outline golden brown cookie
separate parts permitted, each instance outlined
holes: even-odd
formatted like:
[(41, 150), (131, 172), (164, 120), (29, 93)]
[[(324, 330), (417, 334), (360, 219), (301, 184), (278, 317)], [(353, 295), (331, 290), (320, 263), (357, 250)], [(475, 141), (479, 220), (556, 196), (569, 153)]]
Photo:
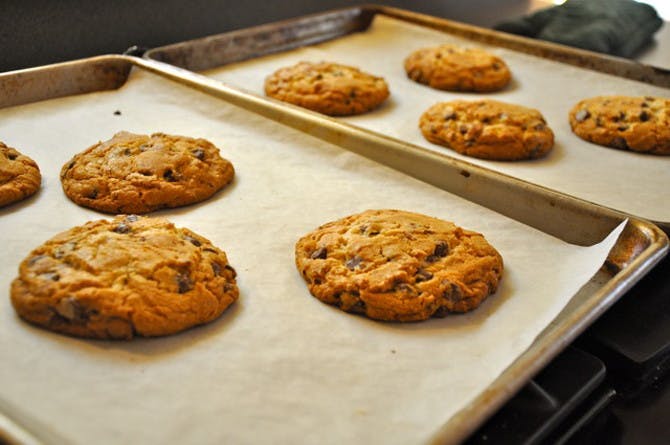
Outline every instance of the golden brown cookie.
[(539, 158), (547, 154), (553, 148), (554, 134), (539, 111), (518, 105), (492, 100), (483, 100), (471, 101), (458, 100), (454, 101), (438, 103), (429, 108), (420, 118), (419, 126), (425, 138), (429, 141), (452, 149), (459, 153), (481, 159), (511, 161)]
[(452, 223), (420, 214), (397, 210), (369, 210), (324, 225), (300, 239), (295, 248), (296, 264), (311, 292), (317, 299), (346, 311), (364, 314), (370, 318), (389, 321), (415, 321), (444, 316), (450, 312), (465, 312), (475, 309), (489, 295), (496, 291), (503, 271), (502, 257), (480, 234), (460, 228)]
[(360, 114), (377, 108), (389, 95), (388, 87), (384, 79), (361, 71), (357, 68), (328, 62), (313, 63), (309, 62), (301, 62), (293, 66), (281, 68), (267, 78), (265, 82), (265, 95), (331, 116), (342, 116)]
[(601, 145), (619, 149), (659, 155), (670, 155), (670, 100), (652, 97), (600, 96), (582, 100), (573, 107), (569, 114), (570, 124), (574, 133), (582, 139)]
[(4, 206), (21, 200), (33, 194), (39, 189), (41, 182), (41, 176), (40, 171), (36, 163), (30, 158), (22, 154), (14, 148), (8, 146), (0, 141), (0, 206)]
[(238, 296), (234, 269), (229, 266), (225, 253), (206, 239), (185, 228), (177, 228), (167, 220), (130, 215), (90, 222), (57, 235), (36, 249), (20, 264), (19, 275), (11, 284), (11, 301), (18, 314), (25, 320), (53, 331), (75, 336), (104, 339), (130, 339), (136, 336), (158, 336), (170, 334), (216, 319)]
[(156, 133), (150, 136), (121, 132), (108, 141), (98, 143), (78, 154), (63, 166), (61, 173), (62, 186), (67, 196), (77, 204), (107, 213), (144, 213), (163, 208), (173, 208), (202, 201), (210, 197), (233, 179), (234, 169), (231, 163), (220, 156), (218, 148), (207, 140)]
[(406, 58), (404, 65), (408, 77), (417, 82), (441, 90), (472, 92), (490, 92), (500, 90), (508, 84), (511, 78), (511, 73), (506, 63), (499, 57), (480, 49), (459, 47), (454, 45), (446, 44), (436, 47), (419, 49)]

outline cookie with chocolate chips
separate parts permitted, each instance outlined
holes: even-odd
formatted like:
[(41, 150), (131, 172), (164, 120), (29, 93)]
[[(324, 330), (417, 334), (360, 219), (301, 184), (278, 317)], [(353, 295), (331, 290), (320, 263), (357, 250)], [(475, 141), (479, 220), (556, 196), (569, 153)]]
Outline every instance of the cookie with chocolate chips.
[(365, 113), (378, 107), (389, 95), (389, 89), (384, 79), (364, 72), (357, 68), (340, 64), (325, 62), (314, 63), (308, 62), (301, 62), (295, 65), (279, 69), (266, 78), (264, 88), (267, 96), (331, 116), (344, 116)]
[(501, 58), (481, 49), (460, 47), (449, 43), (435, 47), (419, 49), (408, 56), (403, 64), (408, 77), (417, 82), (441, 90), (471, 92), (490, 92), (500, 90), (508, 84), (511, 78), (511, 73), (506, 63)]
[(464, 155), (488, 160), (513, 161), (539, 158), (545, 156), (553, 147), (555, 136), (538, 110), (494, 100), (487, 99), (473, 101), (459, 100), (437, 103), (424, 112), (420, 119), (419, 126), (424, 137), (430, 142), (444, 146)]
[(0, 206), (5, 206), (24, 199), (33, 194), (39, 189), (41, 182), (41, 176), (39, 168), (32, 159), (0, 141)]
[(178, 228), (165, 219), (130, 215), (86, 223), (57, 235), (32, 251), (20, 264), (18, 277), (11, 283), (11, 301), (18, 315), (26, 321), (53, 331), (79, 337), (106, 339), (131, 339), (137, 336), (151, 337), (171, 334), (217, 319), (238, 297), (235, 271), (229, 264), (225, 253), (203, 237), (185, 228)]
[(391, 321), (419, 321), (434, 317), (442, 317), (452, 312), (466, 312), (477, 308), (485, 298), (496, 291), (503, 272), (503, 261), (501, 256), (485, 239), (481, 234), (463, 229), (449, 222), (420, 214), (397, 210), (369, 210), (324, 225), (301, 238), (295, 248), (296, 265), (313, 296), (325, 303), (336, 306), (345, 311), (363, 314), (372, 319)]
[(156, 133), (151, 136), (120, 132), (108, 141), (98, 143), (78, 154), (62, 167), (60, 176), (64, 193), (77, 204), (107, 213), (132, 213), (141, 214), (164, 208), (178, 207), (206, 200), (233, 180), (234, 172), (233, 164), (220, 156), (219, 149), (207, 140)]
[(582, 139), (601, 145), (618, 149), (658, 155), (670, 155), (670, 100), (656, 97), (600, 96), (582, 100), (575, 105), (569, 114), (569, 120), (573, 132)]

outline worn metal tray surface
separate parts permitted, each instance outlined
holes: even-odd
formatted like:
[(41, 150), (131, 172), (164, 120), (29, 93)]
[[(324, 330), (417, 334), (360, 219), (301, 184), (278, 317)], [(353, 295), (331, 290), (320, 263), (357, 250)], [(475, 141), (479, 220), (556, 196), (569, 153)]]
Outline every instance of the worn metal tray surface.
[[(116, 442), (132, 443), (191, 441), (294, 443), (300, 437), (308, 442), (417, 442), (455, 443), (461, 441), (661, 259), (669, 247), (665, 233), (648, 222), (500, 174), (487, 169), (295, 107), (275, 103), (196, 74), (154, 61), (122, 56), (107, 56), (0, 75), (0, 138), (37, 159), (43, 174), (43, 189), (36, 197), (2, 210), (0, 225), (4, 244), (2, 281), (9, 284), (20, 261), (36, 244), (69, 227), (102, 216), (69, 202), (61, 193), (57, 173), (69, 157), (113, 131), (161, 131), (202, 136), (213, 140), (237, 167), (237, 178), (230, 188), (204, 204), (160, 213), (206, 236), (225, 249), (239, 273), (241, 300), (218, 322), (171, 337), (127, 343), (93, 342), (67, 338), (25, 325), (14, 316), (3, 290), (0, 381), (0, 440), (19, 443)], [(299, 235), (321, 223), (371, 206), (404, 208), (456, 220), (466, 226), (483, 231), (503, 253), (507, 268), (502, 290), (483, 307), (469, 315), (408, 325), (381, 324), (343, 314), (311, 299), (292, 264), (292, 244)], [(543, 293), (566, 281), (573, 286), (552, 316), (524, 335), (509, 335), (501, 345), (500, 334), (522, 317), (537, 323), (534, 304), (543, 304)], [(570, 269), (571, 263), (592, 250), (576, 247), (596, 244), (627, 219), (625, 227), (607, 257), (607, 267), (589, 271)], [(481, 383), (478, 375), (493, 365), (491, 379), (448, 415), (448, 402), (464, 388)], [(330, 145), (232, 106), (216, 98), (256, 111), (338, 145)], [(460, 354), (444, 357), (455, 337), (462, 335), (465, 343), (456, 349), (478, 366), (460, 366)], [(436, 420), (428, 427), (418, 417), (435, 403), (443, 408), (429, 410)], [(526, 256), (532, 257), (532, 276), (524, 276), (522, 264)], [(491, 328), (491, 336), (477, 344), (470, 336)], [(438, 390), (456, 378), (447, 400)], [(490, 352), (509, 348), (514, 356), (498, 358)], [(269, 414), (276, 403), (292, 413)], [(587, 274), (576, 287), (571, 274)], [(520, 312), (510, 319), (508, 310), (518, 304)], [(522, 301), (524, 293), (538, 297)], [(371, 158), (372, 162), (340, 148)]]
[[(203, 73), (208, 76), (263, 97), (263, 79), (277, 68), (305, 60), (329, 60), (353, 65), (385, 78), (390, 85), (391, 96), (385, 105), (373, 112), (340, 120), (410, 143), (531, 182), (654, 221), (666, 230), (670, 230), (670, 189), (670, 157), (646, 155), (603, 147), (583, 141), (572, 133), (568, 120), (568, 112), (576, 102), (586, 97), (610, 94), (668, 96), (670, 84), (670, 71), (586, 51), (497, 32), (438, 18), (382, 6), (364, 6), (308, 16), (154, 49), (147, 53), (146, 57)], [(544, 159), (521, 162), (497, 162), (470, 158), (426, 141), (419, 132), (418, 121), (422, 112), (436, 102), (457, 99), (477, 99), (481, 96), (537, 108), (543, 113), (556, 136), (555, 149)], [(509, 87), (500, 92), (488, 94), (466, 94), (438, 91), (416, 83), (407, 78), (403, 66), (404, 58), (413, 50), (446, 42), (486, 48), (504, 58), (513, 72), (513, 81)]]

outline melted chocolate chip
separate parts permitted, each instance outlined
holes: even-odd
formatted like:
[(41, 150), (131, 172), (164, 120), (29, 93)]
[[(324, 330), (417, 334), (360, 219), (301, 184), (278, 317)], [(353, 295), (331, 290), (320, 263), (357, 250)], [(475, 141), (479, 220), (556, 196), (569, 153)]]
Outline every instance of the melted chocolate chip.
[(651, 117), (651, 116), (647, 111), (643, 110), (639, 115), (639, 119), (641, 122), (645, 122), (649, 120)]
[(629, 149), (628, 145), (626, 141), (623, 137), (617, 137), (612, 140), (611, 145), (612, 147), (620, 149)]
[(581, 109), (575, 114), (575, 118), (577, 122), (582, 122), (589, 118), (591, 114), (590, 113), (589, 111), (585, 109)]
[(88, 318), (84, 310), (78, 301), (73, 297), (67, 297), (60, 300), (54, 309), (59, 316), (66, 320), (70, 322), (76, 323), (80, 323), (84, 321)]
[(310, 258), (313, 259), (326, 259), (327, 257), (327, 250), (325, 247), (321, 247), (311, 253)]
[(92, 199), (96, 199), (98, 195), (98, 190), (96, 189), (92, 189), (94, 190), (89, 191), (86, 195), (87, 198)]
[(10, 160), (14, 160), (18, 157), (17, 156), (15, 153), (11, 153), (7, 155), (7, 158)]
[(353, 270), (357, 267), (359, 266), (362, 261), (362, 258), (358, 256), (354, 256), (354, 257), (348, 260), (345, 264), (345, 265), (349, 270)]
[(438, 260), (439, 258), (444, 257), (448, 254), (449, 250), (449, 248), (448, 244), (444, 242), (439, 242), (436, 246), (432, 254), (425, 259), (429, 262), (434, 262)]
[(220, 276), (221, 274), (221, 267), (218, 263), (212, 262), (211, 265), (213, 271), (215, 275)]
[(201, 242), (198, 240), (190, 236), (186, 235), (185, 237), (184, 235), (184, 239), (192, 244), (197, 247), (201, 246)]
[(176, 179), (174, 175), (174, 173), (171, 169), (167, 169), (163, 174), (163, 178), (169, 182), (173, 182), (177, 180)]
[(193, 285), (193, 283), (190, 278), (190, 276), (186, 273), (179, 273), (176, 278), (177, 283), (178, 287), (178, 291), (180, 294), (183, 293), (187, 292), (192, 289)]
[(119, 223), (117, 226), (112, 229), (112, 231), (121, 234), (125, 234), (131, 231), (131, 227), (128, 225), (124, 223)]
[(205, 152), (203, 149), (199, 148), (197, 149), (195, 149), (192, 153), (196, 158), (200, 160), (204, 160), (205, 156)]
[(234, 268), (227, 264), (223, 267), (227, 270), (232, 273), (232, 277), (234, 278), (238, 275), (237, 274)]
[(430, 272), (424, 269), (417, 269), (415, 281), (417, 283), (430, 280), (432, 277), (433, 279), (433, 274)]

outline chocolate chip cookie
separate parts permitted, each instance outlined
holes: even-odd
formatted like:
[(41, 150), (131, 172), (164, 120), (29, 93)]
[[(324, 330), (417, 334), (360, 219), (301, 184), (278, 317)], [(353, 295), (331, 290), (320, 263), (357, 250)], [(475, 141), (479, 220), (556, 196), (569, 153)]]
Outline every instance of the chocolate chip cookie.
[(178, 207), (202, 201), (210, 197), (233, 179), (234, 169), (232, 164), (220, 156), (219, 149), (207, 140), (156, 133), (150, 136), (121, 132), (108, 141), (98, 143), (78, 154), (63, 166), (60, 177), (65, 194), (77, 204), (107, 213), (147, 213), (158, 209)]
[(35, 162), (30, 158), (22, 154), (14, 148), (8, 146), (0, 141), (0, 206), (4, 206), (21, 200), (33, 194), (39, 189), (41, 182), (41, 176), (39, 168)]
[(31, 323), (58, 332), (74, 336), (103, 339), (130, 339), (136, 336), (160, 336), (174, 333), (215, 319), (239, 297), (234, 270), (229, 264), (225, 253), (206, 239), (185, 228), (177, 228), (167, 220), (130, 215), (90, 222), (57, 235), (31, 252), (20, 264), (18, 277), (11, 283), (11, 301), (19, 316)]
[(573, 132), (582, 139), (601, 145), (618, 149), (658, 155), (670, 155), (670, 100), (656, 97), (600, 96), (582, 100), (573, 107), (569, 114), (570, 124)]
[(389, 96), (389, 89), (384, 79), (361, 71), (357, 68), (339, 64), (327, 62), (314, 63), (308, 62), (301, 62), (293, 66), (281, 68), (267, 78), (264, 85), (266, 95), (296, 105), (331, 116), (342, 116), (359, 114), (367, 112), (376, 108)]
[(538, 158), (544, 156), (553, 148), (554, 134), (539, 111), (518, 105), (488, 99), (472, 101), (459, 100), (438, 103), (429, 108), (420, 118), (419, 126), (424, 137), (430, 142), (450, 148), (459, 153), (478, 158), (491, 160), (512, 161)]
[(406, 58), (404, 65), (408, 77), (417, 82), (441, 90), (472, 92), (490, 92), (500, 90), (508, 84), (511, 78), (511, 73), (506, 63), (499, 57), (480, 49), (472, 48), (465, 48), (449, 44), (445, 44), (437, 47), (419, 49)]
[(369, 210), (324, 225), (300, 239), (295, 246), (296, 265), (306, 282), (311, 293), (322, 302), (336, 306), (345, 311), (363, 314), (372, 319), (391, 321), (415, 321), (444, 316), (451, 312), (464, 312), (476, 309), (486, 297), (496, 291), (503, 272), (503, 260), (499, 253), (480, 234), (460, 228), (452, 223), (420, 214), (397, 210)]

